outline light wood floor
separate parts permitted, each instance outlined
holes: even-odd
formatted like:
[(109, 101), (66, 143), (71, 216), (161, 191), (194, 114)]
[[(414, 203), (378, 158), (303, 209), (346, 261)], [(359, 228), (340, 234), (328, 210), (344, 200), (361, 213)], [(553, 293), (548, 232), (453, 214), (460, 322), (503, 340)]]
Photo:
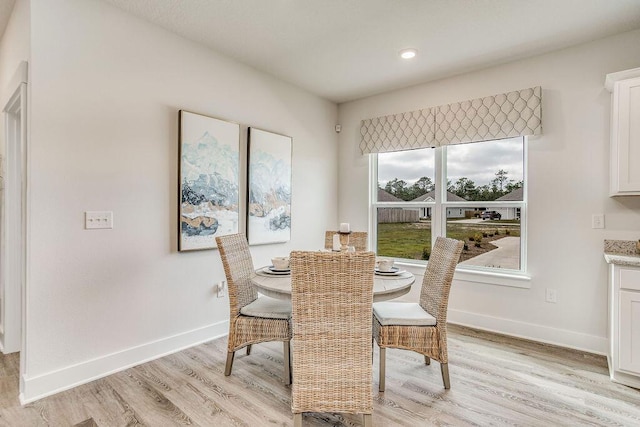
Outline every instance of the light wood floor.
[[(375, 426), (427, 426), (431, 425), (478, 426), (496, 425), (549, 426), (604, 425), (631, 426), (640, 425), (640, 391), (610, 382), (604, 357), (579, 352), (459, 327), (451, 326), (449, 343), (451, 390), (443, 390), (438, 362), (425, 366), (420, 355), (408, 351), (388, 350), (386, 393), (377, 394), (377, 346), (375, 353), (374, 385), (375, 390), (373, 422)], [(0, 356), (0, 426), (129, 426), (138, 425), (157, 426), (180, 425), (221, 426), (292, 426), (290, 407), (290, 387), (283, 384), (282, 345), (278, 343), (255, 345), (249, 357), (242, 351), (236, 357), (232, 377), (223, 377), (226, 342), (223, 338), (127, 370), (22, 407), (18, 403), (18, 355)], [(360, 416), (332, 414), (311, 414), (304, 417), (304, 424), (312, 426), (360, 426)]]

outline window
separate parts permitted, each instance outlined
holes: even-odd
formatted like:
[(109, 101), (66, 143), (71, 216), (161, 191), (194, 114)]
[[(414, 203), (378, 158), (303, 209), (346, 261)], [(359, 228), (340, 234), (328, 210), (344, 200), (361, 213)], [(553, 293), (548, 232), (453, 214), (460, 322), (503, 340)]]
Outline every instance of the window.
[(525, 240), (524, 226), (526, 215), (526, 140), (518, 138), (378, 154), (373, 161), (375, 185), (377, 189), (377, 197), (372, 205), (376, 250), (379, 255), (424, 262), (428, 260), (433, 242), (437, 236), (446, 236), (466, 242), (458, 268), (473, 270), (524, 272), (526, 268), (524, 256)]

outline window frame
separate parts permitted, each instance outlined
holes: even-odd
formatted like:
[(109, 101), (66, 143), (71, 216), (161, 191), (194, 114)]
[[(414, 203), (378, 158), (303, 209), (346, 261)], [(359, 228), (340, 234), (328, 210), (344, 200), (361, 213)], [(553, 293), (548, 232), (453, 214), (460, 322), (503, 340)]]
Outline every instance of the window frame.
[[(377, 202), (378, 180), (378, 153), (370, 155), (370, 204), (369, 227), (370, 243), (372, 250), (377, 251), (377, 208), (385, 208), (398, 207), (431, 208), (433, 213), (431, 221), (431, 248), (438, 236), (446, 236), (446, 208), (478, 207), (479, 201), (455, 202), (446, 200), (447, 188), (447, 146), (433, 148), (435, 152), (434, 178), (435, 190), (435, 202)], [(489, 210), (497, 208), (520, 208), (520, 266), (519, 270), (467, 265), (457, 265), (456, 270), (456, 279), (467, 281), (517, 287), (528, 288), (530, 279), (527, 262), (528, 210), (528, 137), (521, 137), (523, 148), (523, 200), (499, 202), (493, 201), (481, 201), (482, 205)], [(396, 258), (396, 262), (409, 267), (414, 266), (419, 270), (425, 267), (429, 261), (413, 259)]]

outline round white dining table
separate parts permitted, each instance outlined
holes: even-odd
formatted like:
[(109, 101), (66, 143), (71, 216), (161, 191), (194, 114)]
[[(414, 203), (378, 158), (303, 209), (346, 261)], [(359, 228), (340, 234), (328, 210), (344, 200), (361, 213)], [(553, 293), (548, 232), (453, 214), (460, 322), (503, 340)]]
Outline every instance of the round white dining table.
[[(385, 301), (396, 298), (409, 292), (415, 280), (415, 276), (411, 273), (407, 271), (403, 271), (396, 275), (383, 275), (374, 274), (373, 302)], [(291, 275), (276, 275), (264, 272), (265, 266), (255, 271), (251, 278), (252, 284), (257, 288), (260, 293), (273, 298), (291, 300)]]

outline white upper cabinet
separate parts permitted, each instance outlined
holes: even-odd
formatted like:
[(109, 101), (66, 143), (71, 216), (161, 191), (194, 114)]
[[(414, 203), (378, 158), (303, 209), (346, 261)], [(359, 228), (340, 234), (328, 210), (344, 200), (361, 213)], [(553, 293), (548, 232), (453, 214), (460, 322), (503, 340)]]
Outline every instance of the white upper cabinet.
[(640, 195), (640, 68), (633, 69), (609, 74), (606, 76), (605, 85), (608, 90), (612, 92), (611, 122), (610, 177), (610, 196)]

